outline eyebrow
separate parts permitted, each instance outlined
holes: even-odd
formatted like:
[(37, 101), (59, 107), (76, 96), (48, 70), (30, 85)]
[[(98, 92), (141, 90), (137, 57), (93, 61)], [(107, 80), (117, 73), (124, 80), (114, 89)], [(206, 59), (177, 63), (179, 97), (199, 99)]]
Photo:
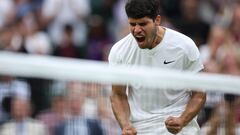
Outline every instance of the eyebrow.
[(136, 23), (130, 22), (129, 24), (132, 26), (136, 26), (137, 24), (141, 26), (144, 26), (148, 23), (146, 22)]
[(128, 23), (132, 26), (136, 26), (137, 23)]

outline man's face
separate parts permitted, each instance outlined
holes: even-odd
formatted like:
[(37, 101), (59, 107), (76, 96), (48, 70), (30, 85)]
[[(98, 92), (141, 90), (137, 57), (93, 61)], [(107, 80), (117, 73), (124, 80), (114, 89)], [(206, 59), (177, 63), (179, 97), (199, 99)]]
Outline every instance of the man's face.
[(29, 101), (23, 99), (17, 98), (13, 100), (11, 104), (11, 109), (12, 117), (17, 120), (22, 120), (27, 117), (28, 117), (30, 112), (30, 108)]
[(146, 17), (137, 19), (133, 18), (128, 18), (128, 21), (130, 26), (130, 30), (133, 35), (135, 38), (137, 42), (139, 47), (142, 49), (151, 49), (156, 46), (153, 44), (156, 37), (159, 21), (159, 20), (160, 19), (156, 19), (155, 21), (153, 19)]

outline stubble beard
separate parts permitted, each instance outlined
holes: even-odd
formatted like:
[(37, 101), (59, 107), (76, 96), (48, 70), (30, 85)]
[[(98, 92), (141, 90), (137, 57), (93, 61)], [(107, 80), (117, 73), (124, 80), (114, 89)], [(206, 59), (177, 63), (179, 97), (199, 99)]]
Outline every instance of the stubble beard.
[(152, 49), (155, 47), (155, 42), (157, 38), (157, 35), (158, 29), (156, 25), (152, 31), (151, 30), (151, 35), (149, 36), (149, 40), (147, 42), (147, 49), (151, 50)]

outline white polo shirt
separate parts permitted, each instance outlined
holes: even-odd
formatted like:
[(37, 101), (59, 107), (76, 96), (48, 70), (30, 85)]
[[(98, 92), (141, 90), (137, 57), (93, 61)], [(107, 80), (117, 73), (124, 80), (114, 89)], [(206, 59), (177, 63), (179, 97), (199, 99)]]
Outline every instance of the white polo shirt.
[[(180, 33), (170, 29), (166, 28), (164, 36), (162, 40), (157, 46), (150, 50), (148, 49), (140, 49), (137, 43), (132, 34), (128, 35), (114, 45), (111, 50), (109, 56), (109, 61), (110, 65), (114, 65), (123, 64), (131, 66), (145, 66), (165, 68), (170, 69), (174, 69), (182, 71), (189, 71), (195, 73), (203, 69), (203, 65), (200, 59), (199, 53), (198, 49), (193, 41), (188, 37)], [(177, 116), (181, 114), (185, 108), (190, 96), (190, 91), (184, 90), (186, 91), (150, 89), (145, 88), (139, 84), (131, 84), (131, 86), (128, 86), (128, 101), (130, 106), (131, 114), (131, 120), (133, 124), (137, 129), (137, 131), (148, 132), (147, 130), (153, 130), (148, 127), (154, 127), (154, 123), (159, 127), (161, 122), (164, 125), (165, 118), (169, 116)]]

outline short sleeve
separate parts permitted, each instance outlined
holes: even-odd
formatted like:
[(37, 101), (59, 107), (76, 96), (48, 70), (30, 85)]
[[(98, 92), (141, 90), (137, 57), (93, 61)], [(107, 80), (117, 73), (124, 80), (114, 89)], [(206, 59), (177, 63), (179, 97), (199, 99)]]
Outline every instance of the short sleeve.
[(198, 58), (194, 60), (189, 60), (188, 58), (186, 65), (185, 63), (186, 67), (185, 65), (185, 71), (187, 71), (191, 72), (196, 73), (202, 70), (204, 67), (200, 59), (201, 58)]
[(108, 61), (110, 66), (114, 66), (120, 64), (121, 64), (120, 56), (118, 54), (117, 47), (115, 44), (111, 49), (111, 50), (108, 57)]
[(184, 64), (184, 70), (187, 71), (191, 72), (196, 73), (200, 71), (204, 68), (202, 61), (200, 57), (200, 53), (194, 42), (192, 40), (188, 46), (186, 51)]

